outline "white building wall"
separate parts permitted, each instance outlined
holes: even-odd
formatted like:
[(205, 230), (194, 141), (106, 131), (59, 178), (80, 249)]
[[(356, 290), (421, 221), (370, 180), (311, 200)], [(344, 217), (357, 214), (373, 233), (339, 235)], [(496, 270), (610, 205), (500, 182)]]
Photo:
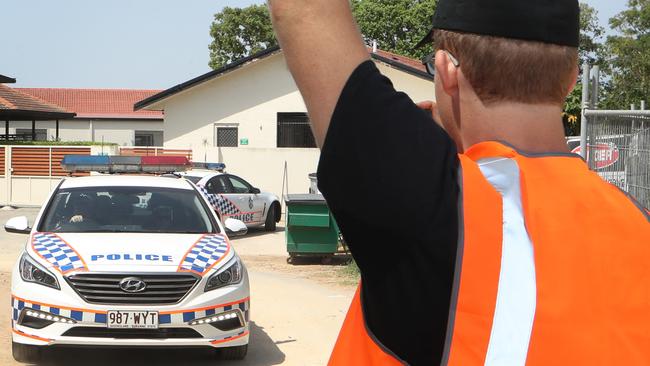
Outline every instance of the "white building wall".
[[(114, 143), (124, 146), (132, 146), (135, 142), (135, 131), (163, 131), (163, 121), (159, 120), (110, 120), (104, 119), (98, 120), (77, 119), (73, 120), (59, 120), (59, 136), (61, 141), (92, 141), (101, 142), (103, 137), (105, 143)], [(56, 125), (55, 121), (36, 121), (36, 129), (46, 129), (48, 140), (54, 140), (56, 135)], [(10, 121), (9, 134), (15, 134), (17, 129), (31, 129), (32, 125), (32, 121)], [(5, 132), (5, 127), (4, 123), (0, 123), (0, 144), (2, 141), (2, 136)]]
[[(239, 139), (248, 138), (248, 145), (240, 148), (276, 148), (277, 136), (277, 112), (306, 112), (306, 106), (286, 66), (283, 54), (276, 54), (177, 94), (152, 106), (165, 109), (165, 146), (171, 148), (193, 149), (198, 156), (204, 148), (215, 147), (214, 134), (215, 126), (237, 126)], [(381, 72), (390, 78), (397, 90), (407, 93), (415, 102), (434, 99), (434, 82), (404, 72), (382, 63), (377, 63)]]
[[(92, 135), (90, 127), (90, 122), (82, 120), (79, 121), (75, 120), (64, 120), (60, 121), (59, 136), (61, 141), (92, 141)], [(55, 136), (55, 127), (51, 127), (48, 132), (48, 136)]]
[(279, 54), (267, 58), (176, 95), (165, 102), (165, 146), (172, 148), (192, 148), (198, 156), (204, 146), (204, 140), (207, 140), (207, 147), (214, 147), (214, 125), (237, 125), (239, 129), (239, 138), (247, 138), (249, 142), (248, 148), (276, 147), (276, 125), (278, 112), (306, 112), (306, 107), (284, 62), (283, 56)]
[[(286, 162), (288, 180), (284, 182), (288, 187), (288, 193), (308, 193), (310, 184), (308, 174), (316, 172), (321, 150), (314, 148), (249, 148), (245, 149), (232, 147), (226, 148), (208, 148), (207, 153), (207, 161), (220, 161), (225, 162), (227, 166), (226, 171), (233, 174), (240, 176), (259, 189), (273, 193), (281, 198), (285, 164)], [(194, 158), (202, 161), (203, 155), (195, 152)]]
[(407, 73), (384, 63), (376, 62), (377, 66), (381, 73), (389, 78), (392, 82), (396, 90), (404, 92), (416, 103), (427, 100), (435, 100), (435, 89), (433, 81), (427, 80), (421, 78)]
[(93, 120), (93, 141), (97, 142), (101, 142), (103, 137), (105, 142), (115, 143), (124, 146), (133, 146), (135, 143), (135, 131), (163, 131), (163, 121), (125, 120)]
[[(149, 109), (165, 109), (164, 138), (166, 148), (181, 149), (192, 149), (195, 161), (203, 160), (225, 162), (228, 171), (241, 176), (260, 189), (281, 194), (285, 161), (288, 169), (289, 193), (307, 193), (309, 188), (308, 174), (316, 171), (320, 153), (318, 149), (292, 148), (277, 148), (277, 112), (306, 112), (306, 106), (285, 63), (284, 56), (280, 53), (243, 67), (151, 105)], [(379, 70), (391, 79), (396, 89), (407, 93), (414, 101), (431, 100), (434, 96), (434, 83), (378, 62)], [(215, 126), (237, 126), (239, 139), (248, 138), (248, 145), (236, 147), (215, 147)]]

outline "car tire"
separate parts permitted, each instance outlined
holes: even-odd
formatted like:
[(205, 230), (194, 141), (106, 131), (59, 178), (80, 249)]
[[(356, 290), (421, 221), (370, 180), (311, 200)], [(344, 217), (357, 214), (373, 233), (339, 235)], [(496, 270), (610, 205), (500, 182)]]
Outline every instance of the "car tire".
[(218, 355), (219, 359), (224, 360), (242, 360), (247, 356), (248, 345), (229, 347), (218, 349)]
[(276, 219), (275, 221), (277, 205), (273, 204), (272, 204), (268, 210), (265, 222), (265, 231), (272, 232), (276, 231)]
[(14, 359), (18, 362), (25, 363), (36, 363), (40, 361), (41, 357), (41, 349), (39, 346), (29, 345), (18, 343), (12, 341), (12, 355)]

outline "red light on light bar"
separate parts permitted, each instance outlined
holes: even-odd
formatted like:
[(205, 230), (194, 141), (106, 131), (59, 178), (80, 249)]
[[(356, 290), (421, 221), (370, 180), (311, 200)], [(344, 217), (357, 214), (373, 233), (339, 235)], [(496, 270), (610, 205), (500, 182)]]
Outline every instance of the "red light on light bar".
[(187, 157), (179, 156), (142, 156), (141, 159), (141, 165), (171, 165), (190, 166), (190, 162)]

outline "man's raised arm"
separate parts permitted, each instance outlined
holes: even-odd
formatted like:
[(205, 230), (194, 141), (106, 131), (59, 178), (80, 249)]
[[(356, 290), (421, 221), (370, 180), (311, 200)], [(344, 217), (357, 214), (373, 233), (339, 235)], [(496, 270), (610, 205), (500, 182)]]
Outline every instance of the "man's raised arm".
[(313, 131), (318, 145), (322, 147), (332, 115), (340, 94), (348, 78), (357, 66), (370, 57), (362, 40), (361, 35), (353, 18), (348, 0), (269, 0), (272, 21), (277, 37), (282, 48), (290, 70), (304, 99), (309, 113)]

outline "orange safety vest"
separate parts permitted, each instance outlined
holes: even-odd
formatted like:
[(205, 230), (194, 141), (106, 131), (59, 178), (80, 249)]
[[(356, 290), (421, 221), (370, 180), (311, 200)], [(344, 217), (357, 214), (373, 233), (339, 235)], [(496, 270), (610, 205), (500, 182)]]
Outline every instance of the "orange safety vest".
[[(616, 187), (603, 181), (597, 174), (589, 171), (584, 161), (571, 154), (525, 154), (498, 142), (485, 142), (476, 145), (460, 156), (462, 181), (460, 202), (461, 216), (457, 260), (443, 365), (650, 365), (650, 226), (648, 213)], [(380, 344), (365, 325), (360, 293), (358, 288), (337, 341), (328, 365), (401, 365), (405, 363)]]

